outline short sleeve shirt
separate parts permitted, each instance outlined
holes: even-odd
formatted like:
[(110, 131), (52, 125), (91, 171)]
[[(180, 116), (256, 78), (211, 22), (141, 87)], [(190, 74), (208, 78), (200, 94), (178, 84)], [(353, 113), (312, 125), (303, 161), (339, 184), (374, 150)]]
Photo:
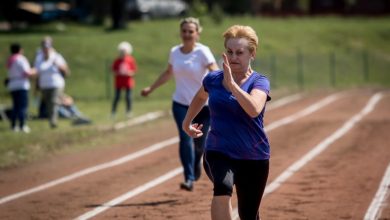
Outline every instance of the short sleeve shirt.
[(66, 63), (62, 55), (54, 51), (51, 51), (48, 59), (46, 60), (44, 57), (43, 52), (38, 52), (38, 53), (35, 60), (34, 65), (37, 70), (39, 79), (39, 87), (43, 89), (62, 88), (66, 87), (65, 86), (65, 82), (64, 78), (61, 74), (60, 69), (59, 71), (58, 65), (65, 65)]
[(135, 85), (135, 81), (133, 77), (131, 76), (125, 75), (121, 75), (121, 70), (124, 69), (128, 71), (131, 71), (136, 72), (137, 70), (137, 66), (134, 57), (128, 55), (123, 58), (118, 58), (113, 62), (112, 66), (112, 70), (115, 74), (115, 87), (118, 88), (133, 88)]
[[(218, 151), (234, 159), (259, 160), (270, 159), (270, 145), (266, 134), (264, 130), (263, 121), (265, 107), (257, 117), (252, 118), (247, 114), (230, 91), (226, 90), (222, 83), (223, 77), (223, 71), (216, 71), (210, 73), (204, 78), (203, 83), (205, 89), (209, 95), (209, 106), (211, 119), (210, 124), (210, 129), (206, 143), (206, 150)], [(254, 89), (258, 89), (264, 91), (267, 95), (267, 100), (270, 100), (269, 94), (270, 90), (270, 84), (268, 79), (259, 73), (253, 72), (247, 80), (239, 87), (249, 94)]]
[(203, 77), (209, 72), (207, 66), (213, 63), (216, 63), (215, 59), (212, 53), (208, 47), (200, 43), (196, 43), (195, 47), (190, 53), (186, 54), (182, 53), (180, 49), (181, 45), (176, 46), (172, 48), (170, 54), (169, 58), (169, 62), (172, 66), (175, 80), (176, 87), (175, 91), (173, 95), (173, 100), (181, 104), (185, 105), (189, 105), (193, 98), (200, 88), (202, 84)]
[(15, 54), (8, 59), (8, 79), (9, 77), (8, 89), (9, 91), (22, 90), (26, 90), (30, 89), (30, 84), (27, 73), (31, 68), (29, 63), (26, 57), (20, 54)]

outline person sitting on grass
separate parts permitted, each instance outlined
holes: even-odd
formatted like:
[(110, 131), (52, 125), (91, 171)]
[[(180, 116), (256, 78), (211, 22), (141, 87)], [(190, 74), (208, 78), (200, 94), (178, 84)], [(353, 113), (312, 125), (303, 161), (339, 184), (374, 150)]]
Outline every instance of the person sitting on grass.
[[(60, 98), (60, 104), (58, 110), (58, 114), (60, 118), (63, 118), (72, 119), (72, 125), (90, 124), (92, 121), (81, 113), (77, 107), (74, 102), (74, 99), (70, 96), (64, 93), (63, 93)], [(44, 102), (41, 102), (39, 108), (39, 118), (47, 118), (47, 114), (46, 109), (44, 105)]]

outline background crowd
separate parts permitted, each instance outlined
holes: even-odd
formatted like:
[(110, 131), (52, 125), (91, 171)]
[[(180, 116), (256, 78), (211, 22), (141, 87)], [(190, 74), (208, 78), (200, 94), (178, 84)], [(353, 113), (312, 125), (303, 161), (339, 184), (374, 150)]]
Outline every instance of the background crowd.
[(67, 118), (71, 118), (74, 125), (85, 124), (91, 123), (91, 120), (84, 116), (77, 108), (72, 97), (64, 93), (66, 79), (70, 74), (69, 68), (64, 58), (53, 46), (53, 40), (50, 36), (46, 36), (42, 40), (35, 54), (35, 58), (32, 66), (29, 61), (24, 55), (24, 51), (20, 43), (14, 43), (10, 45), (10, 55), (7, 61), (7, 76), (4, 82), (4, 86), (6, 86), (12, 98), (12, 105), (3, 117), (9, 118), (12, 131), (19, 132), (30, 133), (31, 129), (27, 124), (30, 115), (28, 114), (29, 105), (29, 91), (32, 89), (39, 98), (38, 110), (37, 118), (47, 118), (49, 123), (50, 128), (56, 128), (58, 125), (58, 117)]

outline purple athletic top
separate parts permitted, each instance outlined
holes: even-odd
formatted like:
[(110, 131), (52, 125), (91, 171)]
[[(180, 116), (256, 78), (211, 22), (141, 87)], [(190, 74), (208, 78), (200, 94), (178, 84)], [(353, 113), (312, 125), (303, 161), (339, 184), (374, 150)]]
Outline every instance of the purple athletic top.
[[(206, 147), (206, 151), (218, 151), (228, 156), (233, 159), (260, 160), (270, 159), (270, 148), (267, 136), (264, 131), (263, 119), (265, 107), (257, 117), (252, 118), (245, 112), (231, 92), (227, 91), (222, 84), (223, 76), (223, 71), (215, 71), (206, 75), (203, 81), (203, 85), (209, 96), (209, 106), (211, 117), (210, 126), (210, 130), (207, 137)], [(267, 102), (271, 99), (269, 95), (270, 87), (269, 79), (259, 73), (253, 72), (245, 82), (240, 87), (249, 94), (252, 89), (258, 89), (264, 91), (267, 95)]]

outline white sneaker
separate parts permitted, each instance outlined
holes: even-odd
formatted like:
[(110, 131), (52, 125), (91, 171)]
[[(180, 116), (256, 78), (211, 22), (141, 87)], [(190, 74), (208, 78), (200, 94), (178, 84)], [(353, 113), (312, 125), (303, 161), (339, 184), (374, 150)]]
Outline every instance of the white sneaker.
[(116, 114), (115, 113), (111, 113), (110, 118), (111, 120), (115, 120), (116, 116)]
[(16, 126), (12, 128), (12, 131), (17, 133), (17, 132), (21, 131), (20, 130), (18, 126)]
[(132, 118), (133, 117), (133, 113), (131, 112), (127, 112), (126, 115), (127, 118)]
[(31, 129), (26, 125), (25, 124), (22, 128), (22, 131), (25, 133), (30, 133)]

